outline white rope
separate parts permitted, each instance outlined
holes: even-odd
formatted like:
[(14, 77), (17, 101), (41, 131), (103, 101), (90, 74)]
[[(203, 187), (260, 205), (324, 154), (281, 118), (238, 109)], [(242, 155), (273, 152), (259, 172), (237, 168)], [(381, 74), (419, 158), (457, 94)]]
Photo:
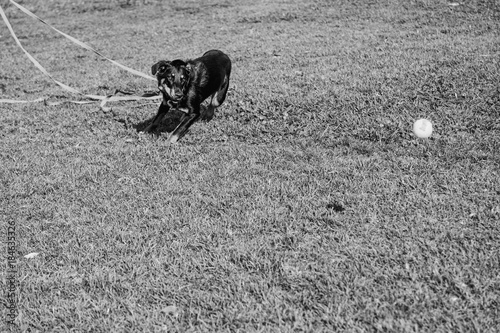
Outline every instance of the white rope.
[[(106, 96), (86, 94), (63, 83), (56, 80), (21, 44), (1, 6), (0, 7), (0, 14), (3, 20), (17, 44), (35, 66), (61, 88), (74, 94), (81, 95), (89, 99), (102, 101), (100, 105), (103, 110), (107, 110), (104, 105), (110, 101), (126, 101), (149, 100), (162, 98), (159, 96), (145, 96), (147, 95), (139, 96), (134, 95), (122, 96), (110, 95)], [(106, 57), (88, 45), (66, 34), (47, 23), (27, 9), (11, 0), (9, 1), (26, 14), (38, 20), (78, 45), (92, 52), (118, 66), (125, 70), (134, 74), (150, 80), (157, 80), (151, 76), (123, 65), (111, 59)], [(0, 103), (26, 103), (47, 101), (41, 97), (39, 99), (30, 101), (22, 100), (0, 99)], [(90, 101), (66, 101), (68, 102), (80, 104), (93, 103)], [(50, 102), (49, 105), (57, 105), (65, 102)]]

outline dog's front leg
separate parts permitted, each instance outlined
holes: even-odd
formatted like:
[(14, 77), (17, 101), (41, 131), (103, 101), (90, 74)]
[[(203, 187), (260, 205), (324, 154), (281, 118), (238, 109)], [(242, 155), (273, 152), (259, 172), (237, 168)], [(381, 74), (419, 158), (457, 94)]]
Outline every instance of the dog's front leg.
[(159, 124), (168, 111), (169, 111), (170, 107), (168, 103), (162, 102), (154, 119), (150, 125), (143, 131), (146, 132), (150, 132), (157, 128)]
[(192, 106), (188, 106), (188, 113), (183, 115), (179, 124), (173, 131), (169, 141), (172, 143), (175, 143), (186, 134), (189, 128), (200, 116), (200, 105), (201, 104), (197, 103)]

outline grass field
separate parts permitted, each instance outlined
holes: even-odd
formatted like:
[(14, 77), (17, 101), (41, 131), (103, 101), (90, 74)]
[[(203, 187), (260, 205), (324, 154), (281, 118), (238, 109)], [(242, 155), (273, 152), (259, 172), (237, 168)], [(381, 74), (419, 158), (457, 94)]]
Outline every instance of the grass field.
[[(19, 2), (61, 30), (89, 44), (116, 61), (147, 73), (158, 59), (194, 58), (215, 47), (229, 54), (234, 65), (228, 98), (210, 123), (198, 122), (177, 145), (168, 144), (168, 121), (158, 135), (139, 134), (157, 112), (156, 102), (113, 103), (113, 111), (103, 112), (98, 104), (49, 106), (42, 103), (0, 105), (0, 218), (3, 245), (9, 222), (16, 226), (17, 316), (14, 325), (6, 325), (7, 292), (1, 293), (2, 313), (0, 331), (57, 332), (498, 332), (500, 327), (500, 2), (492, 0), (409, 0), (351, 1), (339, 0), (221, 1), (29, 0)], [(58, 80), (86, 93), (106, 95), (119, 88), (140, 93), (156, 89), (155, 83), (130, 74), (75, 45), (5, 2), (3, 6), (24, 47)], [(47, 97), (51, 101), (77, 100), (53, 83), (31, 64), (0, 23), (0, 97), (20, 100)], [(416, 139), (411, 132), (412, 122), (423, 117), (433, 121), (435, 132), (429, 140)], [(1, 266), (7, 267), (7, 247), (2, 245)], [(7, 273), (2, 269), (2, 291), (7, 289)], [(39, 256), (27, 260), (23, 255), (38, 251)]]

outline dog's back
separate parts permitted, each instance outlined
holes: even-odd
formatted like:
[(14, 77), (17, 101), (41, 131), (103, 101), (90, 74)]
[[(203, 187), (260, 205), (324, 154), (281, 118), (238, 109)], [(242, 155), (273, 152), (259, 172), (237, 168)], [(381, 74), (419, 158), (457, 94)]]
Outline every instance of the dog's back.
[(196, 59), (203, 62), (212, 76), (214, 71), (219, 73), (222, 68), (226, 76), (230, 77), (231, 67), (231, 62), (229, 58), (226, 54), (219, 50), (211, 50), (204, 53), (201, 58)]
[(204, 99), (218, 91), (223, 94), (218, 94), (218, 104), (220, 105), (224, 100), (229, 82), (231, 71), (231, 62), (228, 56), (220, 50), (209, 50), (200, 57), (192, 60), (193, 66), (194, 68), (201, 67), (204, 69), (195, 71), (198, 74), (193, 78)]

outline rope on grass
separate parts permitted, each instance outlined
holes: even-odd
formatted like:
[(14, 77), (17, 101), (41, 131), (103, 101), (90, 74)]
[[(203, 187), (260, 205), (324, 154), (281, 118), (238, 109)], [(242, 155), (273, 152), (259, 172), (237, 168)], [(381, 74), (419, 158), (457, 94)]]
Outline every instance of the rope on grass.
[[(117, 96), (118, 93), (124, 93), (120, 91), (116, 91), (115, 94), (106, 96), (86, 94), (63, 83), (56, 80), (21, 44), (14, 31), (2, 7), (0, 5), (0, 14), (3, 20), (17, 44), (35, 66), (55, 83), (65, 90), (77, 95), (80, 95), (94, 101), (76, 101), (54, 102), (48, 102), (46, 99), (42, 98), (30, 101), (24, 100), (0, 99), (0, 103), (21, 103), (44, 102), (49, 105), (58, 105), (67, 102), (78, 104), (83, 104), (92, 103), (95, 101), (101, 101), (100, 106), (104, 111), (108, 111), (111, 109), (105, 107), (105, 103), (112, 101), (126, 101), (149, 100), (158, 99), (162, 97), (157, 94), (144, 94), (140, 96), (135, 95)], [(33, 18), (38, 20), (74, 43), (94, 53), (115, 65), (135, 75), (140, 76), (149, 80), (156, 80), (151, 76), (123, 65), (103, 55), (88, 45), (61, 31), (52, 26), (21, 5), (12, 0), (8, 0), (26, 14)]]

